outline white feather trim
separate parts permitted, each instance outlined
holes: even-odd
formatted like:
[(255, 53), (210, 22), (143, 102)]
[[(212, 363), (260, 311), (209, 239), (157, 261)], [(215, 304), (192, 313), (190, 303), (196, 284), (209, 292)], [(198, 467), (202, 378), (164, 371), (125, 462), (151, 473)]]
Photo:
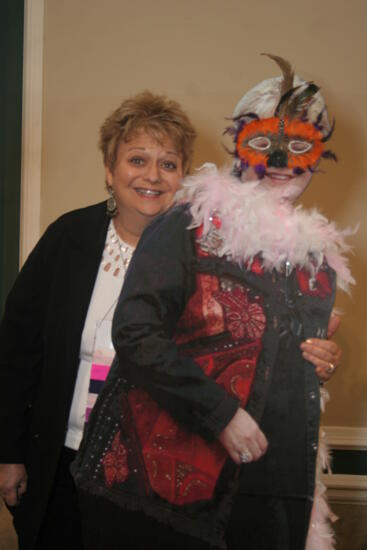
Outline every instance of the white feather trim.
[[(335, 541), (334, 534), (331, 524), (339, 518), (331, 511), (327, 501), (326, 488), (322, 481), (322, 473), (326, 471), (331, 474), (330, 455), (326, 439), (325, 431), (321, 427), (319, 433), (319, 447), (316, 468), (316, 479), (314, 499), (311, 515), (310, 523), (305, 550), (333, 550), (335, 547)], [(329, 400), (329, 393), (323, 387), (321, 390), (321, 410), (324, 411), (326, 402)]]
[(337, 274), (338, 286), (347, 291), (349, 286), (354, 280), (350, 272), (345, 254), (351, 248), (344, 239), (356, 231), (348, 229), (340, 231), (315, 209), (306, 212), (301, 206), (295, 207), (285, 203), (280, 204), (262, 187), (259, 181), (242, 183), (230, 174), (228, 170), (218, 171), (215, 166), (206, 164), (197, 174), (186, 179), (177, 197), (178, 200), (188, 200), (191, 204), (190, 210), (193, 218), (191, 227), (203, 226), (203, 236), (207, 235), (212, 226), (211, 219), (214, 212), (222, 222), (219, 231), (221, 242), (217, 250), (218, 256), (225, 256), (240, 263), (251, 263), (255, 256), (261, 253), (264, 269), (269, 270), (280, 270), (286, 259), (294, 265), (306, 268), (313, 277), (325, 259)]

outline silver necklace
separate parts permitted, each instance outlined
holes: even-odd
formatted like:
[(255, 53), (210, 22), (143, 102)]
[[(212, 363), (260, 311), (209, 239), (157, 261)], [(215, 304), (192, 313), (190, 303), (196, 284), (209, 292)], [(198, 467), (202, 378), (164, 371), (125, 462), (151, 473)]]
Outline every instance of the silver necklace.
[(113, 276), (123, 279), (125, 275), (134, 251), (134, 247), (123, 241), (118, 235), (111, 220), (107, 236), (105, 248), (103, 253), (102, 264), (104, 271), (109, 273)]

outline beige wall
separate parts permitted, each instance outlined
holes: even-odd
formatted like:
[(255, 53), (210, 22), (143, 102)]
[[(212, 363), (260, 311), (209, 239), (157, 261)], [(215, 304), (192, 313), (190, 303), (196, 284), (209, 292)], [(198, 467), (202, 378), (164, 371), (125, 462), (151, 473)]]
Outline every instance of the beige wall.
[(243, 0), (154, 0), (45, 0), (44, 88), (41, 211), (42, 228), (64, 211), (98, 201), (105, 196), (102, 162), (96, 146), (98, 128), (105, 117), (126, 96), (147, 88), (164, 93), (182, 102), (199, 130), (195, 166), (207, 160), (221, 164), (229, 159), (221, 146), (221, 132), (238, 98), (250, 86), (267, 77), (280, 74), (270, 60), (259, 55), (262, 50), (288, 57), (302, 76), (321, 85), (337, 124), (332, 146), (341, 159), (337, 165), (324, 160), (325, 174), (317, 175), (304, 201), (307, 206), (318, 204), (323, 212), (343, 226), (361, 222), (359, 233), (352, 241), (356, 251), (351, 263), (358, 283), (351, 299), (340, 295), (337, 303), (346, 311), (338, 338), (344, 349), (344, 365), (329, 385), (332, 396), (324, 422), (335, 426), (365, 426), (367, 422), (367, 338), (365, 309), (367, 288), (366, 209), (367, 82), (365, 68), (367, 3), (363, 0), (309, 0), (305, 2), (294, 0), (258, 0), (254, 2)]

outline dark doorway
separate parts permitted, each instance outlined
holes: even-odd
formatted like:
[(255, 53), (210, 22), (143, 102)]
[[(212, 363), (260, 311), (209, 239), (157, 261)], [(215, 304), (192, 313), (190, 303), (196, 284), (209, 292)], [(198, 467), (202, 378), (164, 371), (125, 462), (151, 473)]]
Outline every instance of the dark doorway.
[(24, 7), (24, 0), (2, 0), (0, 10), (0, 315), (3, 311), (5, 298), (17, 274), (19, 266), (19, 233), (20, 211), (21, 156), (22, 122), (23, 49)]

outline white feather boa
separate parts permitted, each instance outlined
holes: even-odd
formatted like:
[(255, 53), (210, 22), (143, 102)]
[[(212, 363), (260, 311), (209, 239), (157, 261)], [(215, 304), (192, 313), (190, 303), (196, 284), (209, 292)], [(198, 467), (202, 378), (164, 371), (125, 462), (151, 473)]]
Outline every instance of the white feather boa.
[[(322, 474), (324, 471), (331, 472), (329, 451), (324, 430), (320, 426), (319, 435), (319, 444), (316, 467), (316, 477), (314, 498), (307, 538), (305, 550), (333, 550), (335, 547), (335, 542), (334, 533), (331, 524), (337, 520), (337, 516), (330, 509), (327, 501), (326, 488), (322, 481)], [(325, 405), (329, 398), (329, 393), (323, 387), (321, 390), (321, 410), (324, 411)]]
[(220, 235), (221, 243), (217, 250), (218, 255), (228, 257), (240, 263), (251, 262), (256, 255), (261, 253), (264, 268), (280, 270), (286, 259), (294, 265), (306, 268), (313, 277), (324, 260), (336, 271), (338, 286), (346, 291), (354, 280), (350, 272), (345, 254), (351, 248), (344, 240), (355, 231), (348, 229), (340, 231), (316, 210), (306, 211), (301, 206), (295, 207), (285, 203), (279, 204), (261, 185), (260, 181), (242, 183), (236, 178), (230, 175), (228, 170), (220, 171), (213, 165), (205, 165), (198, 173), (184, 180), (183, 187), (177, 196), (177, 201), (188, 200), (191, 204), (190, 211), (193, 219), (191, 227), (203, 226), (203, 237), (212, 229), (211, 219), (215, 213), (221, 221)]
[[(203, 238), (212, 228), (213, 213), (220, 219), (219, 242), (216, 252), (219, 256), (225, 256), (240, 263), (251, 262), (256, 255), (261, 253), (263, 268), (280, 270), (286, 259), (294, 265), (306, 268), (312, 277), (325, 260), (336, 271), (338, 287), (347, 291), (354, 280), (350, 272), (345, 254), (351, 249), (344, 239), (356, 231), (348, 229), (340, 231), (315, 209), (306, 212), (301, 206), (295, 207), (285, 203), (280, 204), (265, 190), (261, 186), (261, 182), (241, 183), (226, 170), (218, 171), (214, 165), (207, 164), (194, 176), (186, 178), (182, 189), (177, 196), (177, 201), (189, 201), (192, 220), (191, 227), (203, 226)], [(330, 550), (335, 548), (335, 539), (329, 523), (337, 520), (327, 504), (326, 489), (321, 480), (322, 472), (326, 469), (330, 471), (329, 454), (323, 430), (320, 428), (320, 442), (317, 460), (315, 494), (306, 546), (306, 550)], [(321, 390), (321, 410), (328, 397), (327, 391)]]

